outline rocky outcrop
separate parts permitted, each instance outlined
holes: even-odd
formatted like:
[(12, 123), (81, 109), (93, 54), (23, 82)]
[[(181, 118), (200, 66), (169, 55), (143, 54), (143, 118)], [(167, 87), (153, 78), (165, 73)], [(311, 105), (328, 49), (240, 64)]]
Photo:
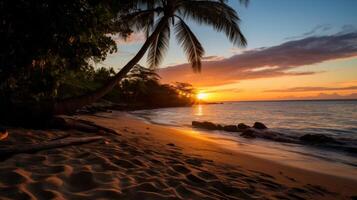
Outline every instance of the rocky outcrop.
[(322, 134), (307, 134), (300, 137), (300, 139), (301, 141), (312, 144), (322, 144), (329, 143), (337, 144), (341, 143), (337, 141), (333, 138)]
[(196, 121), (192, 121), (192, 126), (194, 127), (206, 129), (211, 130), (220, 130), (221, 128), (221, 126), (219, 126), (211, 122), (206, 121), (202, 122)]
[(237, 126), (233, 125), (225, 125), (227, 126), (223, 126), (223, 130), (225, 131), (232, 132), (237, 132), (238, 130)]
[(337, 139), (321, 134), (307, 134), (300, 137), (277, 132), (270, 129), (264, 124), (260, 122), (255, 122), (252, 128), (244, 123), (240, 123), (237, 125), (221, 125), (206, 121), (202, 122), (196, 121), (192, 121), (192, 126), (195, 127), (210, 130), (221, 130), (229, 132), (240, 132), (240, 136), (249, 139), (260, 138), (278, 142), (289, 143), (304, 145), (312, 145), (316, 147), (320, 147), (338, 149), (348, 152), (353, 153), (357, 153), (357, 142), (346, 141), (341, 138)]
[(251, 129), (248, 129), (244, 131), (239, 135), (245, 138), (247, 138), (251, 139), (256, 138), (256, 132), (255, 131)]
[(263, 129), (267, 129), (267, 126), (264, 124), (260, 122), (255, 122), (253, 126), (253, 128), (263, 130)]
[(251, 127), (243, 123), (239, 123), (237, 127), (239, 130), (245, 130)]

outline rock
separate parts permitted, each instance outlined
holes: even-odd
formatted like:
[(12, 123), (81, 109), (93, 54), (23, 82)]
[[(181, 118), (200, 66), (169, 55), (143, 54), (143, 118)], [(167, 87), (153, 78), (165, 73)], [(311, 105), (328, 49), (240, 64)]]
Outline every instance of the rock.
[(218, 126), (215, 124), (211, 122), (205, 121), (204, 122), (192, 121), (192, 126), (205, 129), (214, 130), (218, 130)]
[(233, 125), (227, 125), (223, 127), (224, 132), (225, 131), (232, 132), (237, 132), (238, 130), (237, 126)]
[(259, 129), (267, 129), (267, 128), (263, 123), (259, 122), (255, 122), (253, 126), (254, 128)]
[(255, 131), (251, 129), (246, 129), (248, 130), (242, 131), (244, 132), (239, 135), (245, 138), (252, 138), (250, 139), (255, 138), (256, 138), (256, 132)]
[(321, 134), (307, 134), (300, 137), (300, 140), (309, 143), (317, 144), (330, 143), (339, 143), (336, 140), (331, 137)]
[(244, 130), (251, 127), (249, 127), (249, 126), (243, 123), (239, 123), (237, 127), (238, 127), (239, 130)]
[(217, 130), (223, 130), (224, 126), (220, 125), (222, 124), (218, 124), (217, 125), (216, 124)]
[(1, 127), (0, 128), (0, 140), (6, 139), (8, 137), (8, 133), (6, 129)]

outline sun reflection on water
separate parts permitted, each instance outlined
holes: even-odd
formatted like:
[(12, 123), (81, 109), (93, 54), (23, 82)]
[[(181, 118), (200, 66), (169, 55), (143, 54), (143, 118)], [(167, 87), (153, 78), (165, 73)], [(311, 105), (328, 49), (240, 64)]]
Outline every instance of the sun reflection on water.
[(204, 115), (203, 114), (203, 110), (202, 105), (199, 105), (195, 106), (195, 115), (200, 116)]

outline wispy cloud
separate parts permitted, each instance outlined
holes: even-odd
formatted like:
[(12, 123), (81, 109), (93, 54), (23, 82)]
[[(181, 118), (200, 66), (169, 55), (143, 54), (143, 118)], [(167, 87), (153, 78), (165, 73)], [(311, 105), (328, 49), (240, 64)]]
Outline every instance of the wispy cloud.
[(263, 92), (308, 92), (325, 91), (340, 91), (353, 90), (357, 90), (357, 86), (350, 86), (348, 87), (297, 87), (284, 89), (266, 90)]
[(289, 96), (279, 97), (275, 99), (284, 100), (303, 100), (307, 99), (312, 100), (316, 100), (333, 99), (357, 99), (357, 93), (347, 94), (349, 95), (343, 95), (336, 93), (329, 94), (323, 93), (319, 93), (319, 94), (312, 96), (297, 97), (295, 96)]
[(222, 60), (225, 58), (221, 56), (206, 56), (201, 59), (204, 61), (217, 61)]
[(119, 45), (126, 45), (139, 44), (144, 42), (146, 38), (145, 34), (143, 32), (139, 32), (137, 33), (133, 33), (126, 38), (123, 38), (117, 35), (112, 36), (113, 40)]
[(263, 78), (283, 76), (292, 76), (309, 75), (317, 73), (313, 71), (293, 72), (291, 70), (301, 66), (310, 65), (336, 59), (347, 58), (357, 56), (357, 31), (352, 33), (331, 35), (327, 36), (315, 36), (293, 41), (286, 42), (280, 45), (246, 51), (240, 54), (231, 57), (216, 61), (203, 61), (202, 67), (203, 69), (200, 74), (194, 74), (189, 64), (182, 64), (160, 69), (159, 73), (165, 82), (171, 82), (176, 81), (185, 82), (189, 82), (197, 86), (221, 85), (236, 82), (240, 80)]
[(316, 26), (309, 31), (302, 34), (298, 36), (296, 36), (284, 38), (286, 40), (292, 40), (299, 39), (307, 37), (314, 36), (318, 34), (325, 33), (327, 31), (332, 29), (332, 26), (329, 24), (321, 24)]

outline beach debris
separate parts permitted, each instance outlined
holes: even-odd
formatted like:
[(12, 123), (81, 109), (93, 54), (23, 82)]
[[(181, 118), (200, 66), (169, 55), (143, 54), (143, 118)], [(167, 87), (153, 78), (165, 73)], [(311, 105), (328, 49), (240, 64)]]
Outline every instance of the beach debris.
[(248, 128), (249, 128), (251, 127), (243, 123), (239, 123), (237, 126), (238, 129), (240, 130), (244, 130)]
[(0, 127), (0, 140), (3, 140), (7, 138), (8, 136), (8, 131), (4, 128)]
[(94, 136), (92, 137), (68, 138), (58, 140), (39, 143), (35, 144), (21, 145), (15, 145), (8, 147), (4, 147), (0, 149), (0, 157), (4, 156), (8, 156), (21, 153), (34, 153), (39, 151), (51, 149), (68, 146), (86, 144), (98, 141), (105, 139), (104, 138), (100, 136)]
[(340, 143), (333, 138), (322, 134), (307, 134), (300, 137), (300, 140), (305, 142), (315, 144), (332, 143)]
[(232, 132), (237, 132), (238, 130), (237, 126), (233, 125), (225, 125), (227, 126), (223, 126), (223, 130), (225, 131)]
[(267, 129), (267, 126), (264, 124), (260, 122), (255, 122), (253, 126), (253, 128), (258, 129)]

